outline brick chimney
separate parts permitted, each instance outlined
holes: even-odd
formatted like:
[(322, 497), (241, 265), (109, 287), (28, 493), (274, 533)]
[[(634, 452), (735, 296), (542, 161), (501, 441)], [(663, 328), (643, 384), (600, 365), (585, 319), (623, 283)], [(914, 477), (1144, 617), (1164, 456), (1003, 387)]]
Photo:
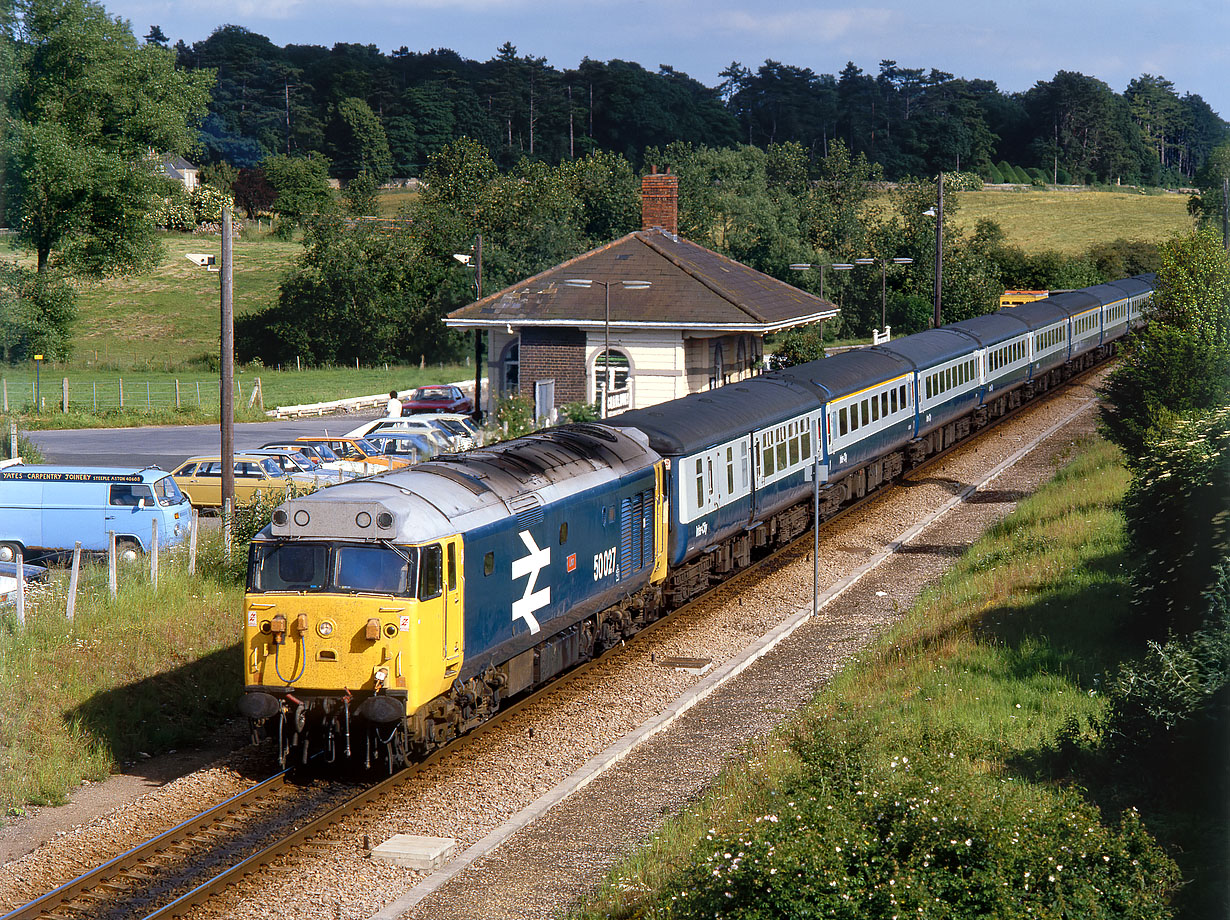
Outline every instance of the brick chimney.
[(671, 174), (669, 167), (665, 174), (658, 174), (656, 166), (650, 168), (652, 173), (642, 178), (642, 230), (659, 228), (672, 235), (676, 235), (678, 231), (677, 209), (678, 197), (678, 177)]

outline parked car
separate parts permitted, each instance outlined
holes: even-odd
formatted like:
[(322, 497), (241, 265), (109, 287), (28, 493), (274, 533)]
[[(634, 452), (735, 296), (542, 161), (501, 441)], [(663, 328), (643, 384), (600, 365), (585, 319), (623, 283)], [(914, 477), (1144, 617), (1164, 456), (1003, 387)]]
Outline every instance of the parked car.
[(96, 553), (108, 550), (112, 532), (121, 551), (135, 553), (149, 549), (154, 519), (158, 521), (159, 543), (167, 545), (180, 541), (187, 534), (191, 508), (168, 472), (151, 466), (141, 469), (41, 465), (5, 462), (0, 469), (0, 562), (12, 562), (19, 551), (28, 556), (69, 551), (79, 541), (84, 549)]
[(372, 435), (367, 439), (377, 447), (383, 454), (401, 459), (407, 459), (414, 463), (432, 459), (440, 453), (436, 444), (424, 434), (419, 432), (394, 429), (387, 429)]
[[(285, 495), (292, 481), (272, 457), (238, 452), (234, 455), (235, 498), (236, 504), (246, 504), (266, 495)], [(198, 456), (185, 461), (172, 474), (175, 482), (196, 508), (221, 508), (222, 478), (223, 462), (219, 456)]]
[(314, 444), (323, 444), (344, 460), (363, 465), (367, 475), (410, 466), (408, 462), (383, 455), (372, 443), (360, 437), (332, 437), (326, 436), (304, 436), (295, 440), (299, 443)]
[(364, 423), (346, 434), (351, 437), (369, 438), (375, 434), (391, 430), (414, 431), (429, 437), (439, 452), (461, 449), (454, 441), (453, 432), (443, 424), (426, 417), (405, 418), (401, 417), (387, 417)]
[(343, 460), (324, 444), (311, 444), (289, 440), (279, 440), (263, 444), (261, 449), (277, 448), (295, 451), (308, 460), (317, 468), (327, 471), (337, 471), (347, 478), (370, 474), (371, 470), (364, 468), (363, 464)]
[(432, 385), (417, 388), (402, 404), (402, 412), (403, 416), (421, 413), (469, 413), (473, 411), (472, 399), (464, 393), (460, 387), (449, 385)]
[(474, 422), (470, 416), (457, 413), (428, 413), (414, 416), (412, 420), (416, 421), (422, 419), (444, 427), (448, 430), (453, 440), (453, 448), (459, 450), (467, 450), (483, 445), (483, 432)]
[[(15, 605), (17, 598), (17, 580), (16, 561), (11, 562), (0, 562), (0, 607)], [(27, 585), (33, 583), (45, 581), (47, 577), (47, 569), (42, 566), (27, 563), (23, 561), (22, 576)]]
[(352, 477), (340, 470), (328, 470), (306, 457), (299, 451), (286, 448), (261, 448), (244, 451), (248, 455), (272, 457), (293, 481), (317, 488), (335, 484)]

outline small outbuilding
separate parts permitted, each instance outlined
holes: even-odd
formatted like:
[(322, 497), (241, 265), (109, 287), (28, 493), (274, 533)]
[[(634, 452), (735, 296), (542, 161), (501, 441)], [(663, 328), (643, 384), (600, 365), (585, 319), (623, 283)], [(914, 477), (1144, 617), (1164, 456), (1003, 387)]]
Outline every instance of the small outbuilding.
[(548, 417), (562, 405), (577, 402), (596, 403), (603, 416), (651, 405), (722, 386), (758, 373), (763, 364), (763, 338), (770, 333), (833, 318), (839, 310), (831, 303), (677, 236), (677, 176), (653, 173), (642, 180), (643, 228), (451, 313), (444, 322), (453, 329), (487, 331), (488, 412), (500, 396), (519, 395), (533, 399), (537, 417)]

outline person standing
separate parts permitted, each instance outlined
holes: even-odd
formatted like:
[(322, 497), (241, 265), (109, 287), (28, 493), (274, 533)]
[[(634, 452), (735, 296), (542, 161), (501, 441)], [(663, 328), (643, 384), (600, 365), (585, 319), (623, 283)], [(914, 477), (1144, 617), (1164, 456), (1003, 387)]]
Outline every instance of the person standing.
[(392, 390), (389, 395), (389, 399), (387, 403), (386, 412), (389, 417), (400, 417), (402, 413), (402, 405), (396, 390)]

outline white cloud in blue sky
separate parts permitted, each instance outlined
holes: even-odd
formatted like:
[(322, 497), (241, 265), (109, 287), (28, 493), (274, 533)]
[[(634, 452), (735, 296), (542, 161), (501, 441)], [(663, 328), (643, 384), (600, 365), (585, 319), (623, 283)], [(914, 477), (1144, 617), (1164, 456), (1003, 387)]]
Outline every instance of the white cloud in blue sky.
[(880, 0), (866, 5), (778, 0), (655, 0), (333, 0), (327, 3), (304, 0), (102, 0), (108, 11), (131, 21), (138, 37), (157, 23), (172, 40), (199, 41), (221, 24), (237, 24), (268, 37), (276, 44), (374, 44), (386, 53), (404, 45), (414, 52), (447, 47), (470, 59), (487, 60), (507, 40), (521, 53), (544, 57), (556, 68), (575, 67), (582, 58), (633, 60), (651, 70), (667, 64), (711, 86), (719, 83), (718, 72), (734, 60), (754, 70), (767, 59), (836, 75), (849, 61), (874, 74), (881, 60), (892, 59), (904, 67), (936, 68), (962, 77), (994, 80), (1006, 92), (1021, 91), (1066, 69), (1101, 78), (1119, 93), (1142, 72), (1170, 78), (1179, 93), (1200, 94), (1223, 118), (1230, 118), (1230, 3), (1225, 0), (1181, 0), (1170, 4), (1132, 0), (1037, 0), (1014, 4), (979, 3), (966, 0)]

